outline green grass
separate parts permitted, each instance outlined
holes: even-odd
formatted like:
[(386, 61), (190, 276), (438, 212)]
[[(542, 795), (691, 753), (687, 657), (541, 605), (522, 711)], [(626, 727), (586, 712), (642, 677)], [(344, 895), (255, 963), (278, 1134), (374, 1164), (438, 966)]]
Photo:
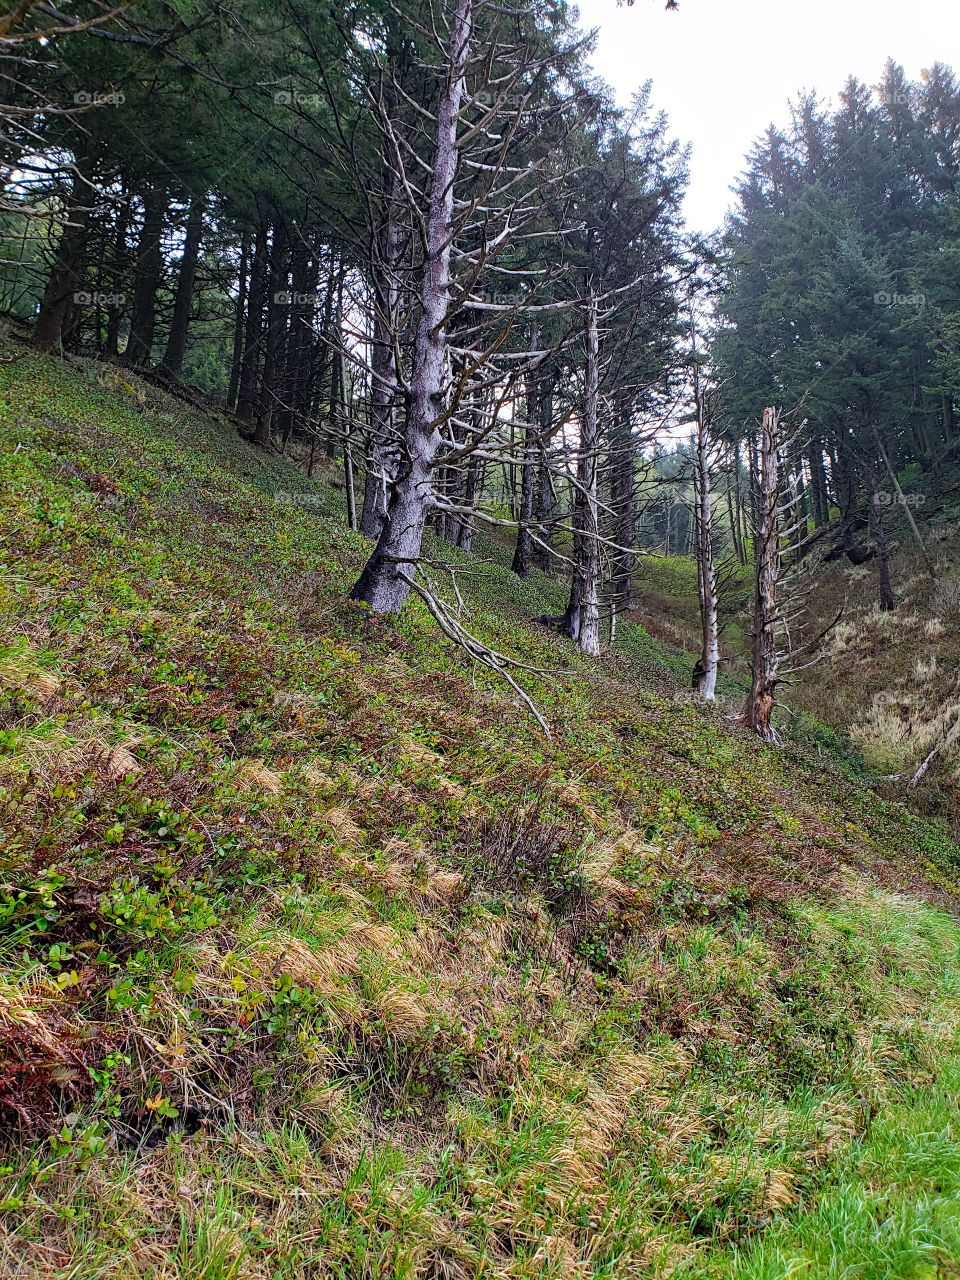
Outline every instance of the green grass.
[(344, 527), (339, 492), (242, 443), (230, 424), (200, 416), (114, 369), (31, 358), (0, 369), (0, 1202), (0, 1273), (28, 1277), (527, 1277), (787, 1274), (776, 1259), (815, 1257), (808, 1275), (910, 1275), (911, 1256), (931, 1268), (952, 1261), (956, 1190), (947, 1143), (947, 1095), (956, 1078), (960, 924), (952, 914), (960, 852), (945, 830), (880, 799), (821, 730), (775, 753), (689, 699), (685, 661), (638, 626), (624, 624), (618, 648), (591, 664), (530, 617), (559, 611), (563, 585), (541, 574), (519, 583), (494, 539), (473, 558), (431, 545), (456, 570), (472, 631), (550, 677), (518, 675), (554, 730), (549, 742), (505, 685), (448, 644), (415, 599), (396, 622), (375, 618), (345, 598), (367, 546)]

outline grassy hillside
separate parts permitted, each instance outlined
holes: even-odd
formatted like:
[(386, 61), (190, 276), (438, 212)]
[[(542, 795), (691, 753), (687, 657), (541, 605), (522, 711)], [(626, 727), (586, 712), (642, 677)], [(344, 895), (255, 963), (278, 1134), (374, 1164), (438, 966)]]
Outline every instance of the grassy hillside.
[[(519, 584), (493, 544), (475, 561), (452, 555), (473, 631), (548, 677), (517, 674), (554, 728), (549, 742), (507, 686), (444, 640), (416, 600), (395, 623), (373, 617), (344, 598), (366, 548), (342, 523), (338, 493), (240, 442), (233, 430), (107, 366), (28, 359), (0, 366), (0, 798), (2, 973), (0, 977), (0, 1274), (21, 1277), (346, 1278), (362, 1277), (933, 1276), (959, 1258), (960, 923), (954, 914), (960, 851), (943, 828), (869, 792), (826, 731), (774, 753), (688, 700), (680, 661), (634, 625), (598, 665), (526, 619), (555, 609), (559, 587), (544, 578)], [(450, 576), (431, 569), (451, 600)]]

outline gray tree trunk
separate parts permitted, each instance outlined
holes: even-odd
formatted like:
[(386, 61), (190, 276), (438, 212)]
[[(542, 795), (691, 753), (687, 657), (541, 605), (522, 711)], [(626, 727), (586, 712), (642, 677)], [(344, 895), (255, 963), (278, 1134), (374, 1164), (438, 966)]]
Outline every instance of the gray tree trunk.
[(585, 654), (598, 657), (600, 650), (599, 598), (599, 507), (597, 483), (598, 455), (599, 343), (596, 297), (591, 297), (587, 307), (585, 385), (580, 438), (577, 462), (578, 530), (575, 537), (574, 568), (570, 598), (563, 628)]
[(398, 460), (395, 436), (395, 416), (399, 382), (396, 364), (396, 349), (399, 300), (398, 269), (403, 238), (391, 195), (374, 271), (373, 302), (374, 309), (371, 360), (370, 438), (360, 531), (374, 542), (379, 538), (386, 516), (390, 485), (396, 474)]
[(755, 597), (751, 687), (747, 695), (742, 715), (745, 724), (767, 742), (775, 742), (779, 739), (771, 721), (780, 667), (776, 640), (777, 604), (781, 557), (780, 538), (780, 518), (781, 486), (778, 454), (780, 429), (778, 410), (766, 407), (763, 414), (760, 437), (756, 447), (756, 463), (754, 469), (754, 507), (756, 514), (754, 534), (755, 572)]
[[(536, 438), (539, 430), (537, 396), (539, 376), (535, 368), (528, 373), (526, 392), (526, 419), (522, 449), (520, 495), (517, 538), (511, 570), (524, 579), (528, 578), (532, 564), (532, 544), (531, 523), (533, 518), (537, 459)], [(535, 320), (531, 328), (529, 347), (531, 353), (539, 349), (539, 326)]]
[(714, 700), (719, 663), (719, 638), (717, 580), (713, 554), (713, 517), (711, 499), (710, 442), (703, 393), (698, 390), (697, 394), (694, 475), (694, 524), (701, 626), (701, 653), (694, 670), (693, 687), (706, 702)]
[(419, 562), (425, 523), (433, 502), (432, 476), (442, 441), (438, 423), (444, 411), (444, 387), (446, 372), (446, 318), (449, 307), (450, 275), (455, 186), (459, 159), (457, 143), (458, 116), (463, 98), (472, 28), (473, 0), (457, 0), (448, 45), (448, 77), (439, 99), (421, 295), (421, 314), (415, 337), (409, 407), (404, 432), (401, 459), (379, 540), (352, 592), (353, 598), (366, 602), (376, 613), (396, 613), (402, 606), (410, 590), (408, 578), (414, 575)]

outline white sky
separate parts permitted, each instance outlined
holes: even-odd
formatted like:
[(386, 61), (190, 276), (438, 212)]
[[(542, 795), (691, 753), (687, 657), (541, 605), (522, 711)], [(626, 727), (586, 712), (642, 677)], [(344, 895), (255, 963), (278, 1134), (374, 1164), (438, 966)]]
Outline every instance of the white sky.
[(653, 105), (668, 112), (672, 134), (693, 145), (686, 215), (690, 228), (707, 232), (719, 225), (730, 201), (729, 188), (742, 171), (744, 157), (752, 142), (771, 121), (787, 122), (787, 101), (803, 89), (813, 89), (832, 101), (850, 73), (872, 86), (879, 80), (887, 57), (893, 57), (913, 80), (934, 61), (947, 62), (960, 76), (960, 0), (681, 0), (678, 11), (665, 11), (664, 0), (636, 0), (632, 7), (618, 7), (615, 0), (578, 0), (582, 28), (599, 28), (600, 37), (594, 65), (623, 103), (649, 77), (653, 82)]

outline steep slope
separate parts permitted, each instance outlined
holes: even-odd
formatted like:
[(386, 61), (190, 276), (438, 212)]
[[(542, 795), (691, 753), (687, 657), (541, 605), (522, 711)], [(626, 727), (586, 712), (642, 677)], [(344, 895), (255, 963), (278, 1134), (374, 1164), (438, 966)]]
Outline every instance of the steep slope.
[[(516, 673), (554, 728), (550, 742), (497, 676), (471, 667), (415, 600), (396, 623), (374, 618), (344, 598), (366, 546), (341, 523), (338, 494), (239, 442), (234, 430), (109, 367), (29, 358), (0, 366), (3, 491), (0, 513), (0, 836), (3, 846), (0, 1106), (4, 1125), (2, 1274), (37, 1277), (598, 1276), (836, 1273), (859, 1260), (862, 1275), (910, 1275), (960, 1257), (956, 1114), (945, 1101), (957, 1077), (960, 925), (953, 915), (960, 852), (943, 829), (880, 799), (824, 754), (824, 738), (775, 754), (689, 702), (672, 659), (636, 627), (624, 627), (621, 648), (592, 665), (526, 618), (555, 610), (558, 588), (545, 578), (519, 584), (494, 546), (455, 565), (473, 631), (542, 674)], [(900, 1159), (895, 1186), (877, 1169)]]

